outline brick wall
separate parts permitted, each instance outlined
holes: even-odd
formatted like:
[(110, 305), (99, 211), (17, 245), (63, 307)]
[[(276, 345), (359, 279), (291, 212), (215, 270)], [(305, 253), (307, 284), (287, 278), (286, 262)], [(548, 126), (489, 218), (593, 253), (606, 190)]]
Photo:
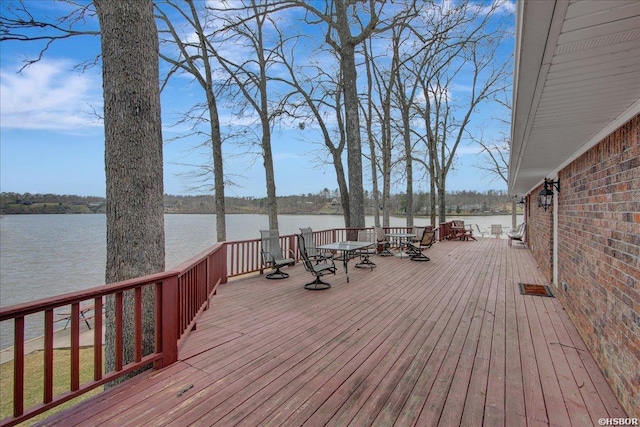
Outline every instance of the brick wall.
[[(640, 116), (637, 116), (577, 159), (558, 174), (561, 184), (561, 191), (558, 196), (558, 273), (559, 285), (555, 291), (629, 416), (640, 417)], [(552, 280), (551, 209), (546, 213), (534, 203), (529, 222), (531, 226), (530, 240), (533, 253), (541, 268)]]

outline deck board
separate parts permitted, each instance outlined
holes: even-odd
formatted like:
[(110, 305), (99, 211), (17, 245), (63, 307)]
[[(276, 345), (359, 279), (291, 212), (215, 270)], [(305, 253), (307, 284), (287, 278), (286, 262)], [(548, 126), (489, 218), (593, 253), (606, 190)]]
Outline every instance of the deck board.
[(518, 246), (510, 248), (505, 240), (487, 238), (469, 242), (439, 242), (428, 251), (431, 262), (413, 262), (408, 259), (374, 257), (376, 269), (356, 269), (351, 261), (349, 284), (340, 265), (337, 275), (328, 277), (333, 288), (323, 291), (307, 291), (301, 286), (312, 279), (300, 266), (288, 268), (291, 278), (270, 281), (261, 276), (239, 279), (220, 286), (209, 307), (180, 349), (179, 362), (160, 371), (150, 371), (46, 420), (43, 425), (171, 425), (270, 426), (293, 425), (364, 426), (483, 425), (492, 426), (593, 425), (602, 417), (626, 416), (557, 299), (519, 295), (517, 282), (546, 284), (528, 249)]

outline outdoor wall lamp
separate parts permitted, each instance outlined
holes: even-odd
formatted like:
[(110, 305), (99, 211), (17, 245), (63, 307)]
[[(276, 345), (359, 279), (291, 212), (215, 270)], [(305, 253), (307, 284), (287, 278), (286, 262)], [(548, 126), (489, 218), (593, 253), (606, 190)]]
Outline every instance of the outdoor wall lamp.
[(558, 193), (560, 190), (560, 181), (554, 181), (545, 178), (544, 187), (540, 192), (538, 196), (538, 206), (543, 207), (546, 212), (552, 203), (553, 197), (553, 187), (555, 187)]

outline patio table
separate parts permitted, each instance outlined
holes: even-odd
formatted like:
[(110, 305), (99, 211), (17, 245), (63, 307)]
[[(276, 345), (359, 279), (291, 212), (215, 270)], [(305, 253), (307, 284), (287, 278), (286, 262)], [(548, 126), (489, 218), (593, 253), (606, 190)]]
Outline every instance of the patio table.
[(338, 242), (315, 246), (319, 249), (334, 251), (342, 251), (342, 259), (344, 267), (347, 280), (347, 283), (349, 283), (348, 267), (348, 261), (355, 257), (355, 252), (362, 249), (366, 248), (375, 244), (375, 242), (351, 241), (341, 241), (343, 242)]
[[(88, 314), (95, 309), (93, 304), (88, 305), (83, 305), (79, 307), (79, 317), (80, 321), (84, 321), (88, 328), (91, 329), (91, 326), (89, 322), (90, 319), (94, 318), (94, 315)], [(55, 321), (66, 321), (64, 328), (65, 330), (69, 324), (72, 319), (72, 311), (63, 311), (56, 314), (61, 317)]]
[(416, 233), (386, 233), (385, 236), (391, 239), (396, 241), (396, 247), (400, 253), (395, 255), (401, 258), (405, 255), (404, 251), (402, 250), (403, 246), (406, 247), (408, 240), (416, 237)]

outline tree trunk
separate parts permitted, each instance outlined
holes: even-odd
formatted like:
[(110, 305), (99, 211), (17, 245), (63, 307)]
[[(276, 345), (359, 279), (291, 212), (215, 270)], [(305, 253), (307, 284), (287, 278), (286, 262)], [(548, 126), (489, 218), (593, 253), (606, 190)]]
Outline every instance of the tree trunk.
[(388, 160), (389, 165), (383, 166), (383, 192), (382, 196), (383, 222), (383, 227), (390, 227), (390, 220), (391, 198), (390, 193), (391, 189), (390, 166), (390, 156), (383, 154), (384, 161), (386, 164)]
[[(433, 179), (430, 179), (430, 195), (429, 199), (430, 199), (429, 203), (430, 209), (430, 223), (434, 228), (440, 226), (437, 222), (436, 215), (436, 208), (437, 204), (436, 189), (435, 184)], [(434, 177), (433, 172), (430, 172), (430, 177)]]
[(173, 67), (168, 74), (173, 75), (175, 71), (181, 69), (192, 75), (202, 88), (207, 100), (207, 109), (209, 114), (210, 136), (214, 182), (214, 198), (216, 218), (216, 241), (226, 241), (226, 212), (224, 188), (224, 176), (222, 156), (222, 141), (216, 97), (213, 81), (214, 77), (211, 67), (211, 53), (205, 33), (207, 23), (203, 26), (200, 20), (196, 6), (192, 0), (185, 1), (189, 8), (189, 12), (182, 9), (182, 4), (168, 3), (176, 12), (184, 16), (190, 16), (188, 21), (198, 39), (197, 46), (192, 40), (184, 41), (168, 16), (156, 2), (156, 8), (159, 18), (167, 27), (164, 31), (170, 33), (179, 53), (177, 58), (164, 55), (159, 55)]
[(333, 158), (334, 169), (335, 167), (337, 181), (340, 195), (341, 205), (343, 209), (343, 216), (345, 224), (345, 227), (350, 228), (349, 205), (348, 187), (342, 162), (340, 157), (341, 151), (337, 150), (330, 150)]
[(198, 13), (193, 1), (187, 1), (192, 14), (195, 27), (199, 40), (199, 44), (203, 61), (204, 70), (203, 89), (206, 95), (209, 114), (209, 118), (211, 137), (212, 157), (214, 180), (214, 192), (216, 219), (216, 242), (226, 241), (226, 209), (225, 198), (224, 175), (222, 153), (222, 137), (216, 98), (214, 90), (213, 75), (210, 64), (210, 54), (204, 30), (199, 20)]
[(378, 163), (375, 140), (373, 129), (373, 118), (374, 114), (373, 103), (373, 95), (372, 62), (366, 42), (364, 45), (365, 64), (367, 82), (366, 115), (365, 123), (368, 140), (370, 162), (373, 205), (373, 209), (374, 227), (381, 227), (380, 218), (380, 198), (378, 178)]
[(440, 200), (437, 200), (436, 191), (437, 186), (436, 183), (437, 179), (436, 172), (436, 160), (435, 151), (436, 153), (435, 145), (428, 119), (426, 121), (429, 135), (428, 140), (429, 164), (430, 192), (430, 215), (431, 225), (435, 227), (439, 226), (436, 216), (437, 216), (437, 207)]
[[(163, 194), (163, 161), (159, 88), (158, 35), (153, 12), (153, 2), (149, 0), (129, 2), (94, 0), (101, 29), (103, 74), (105, 146), (107, 242), (106, 284), (164, 271), (165, 266)], [(150, 354), (155, 348), (154, 329), (155, 288), (151, 287), (143, 293), (143, 354)], [(113, 370), (115, 363), (115, 305), (112, 297), (106, 301), (106, 315), (105, 362), (107, 371)], [(124, 364), (134, 360), (133, 295), (125, 295), (124, 324)]]
[(269, 229), (278, 229), (277, 199), (276, 194), (275, 176), (271, 146), (270, 132), (268, 128), (268, 122), (265, 127), (263, 122), (263, 134), (262, 141), (263, 157), (266, 179), (267, 201), (267, 210), (269, 226)]
[(391, 116), (391, 100), (390, 91), (392, 86), (390, 84), (386, 93), (382, 100), (382, 119), (380, 125), (381, 129), (382, 151), (382, 169), (381, 173), (383, 178), (383, 192), (382, 196), (383, 220), (383, 227), (390, 227), (390, 221), (391, 178), (392, 160), (392, 147)]
[(445, 186), (446, 174), (442, 173), (439, 180), (437, 187), (439, 208), (438, 217), (438, 222), (443, 224), (446, 220), (446, 184)]
[(263, 158), (266, 177), (267, 203), (267, 210), (269, 225), (269, 229), (278, 229), (277, 197), (271, 140), (269, 97), (267, 71), (267, 65), (268, 61), (265, 57), (265, 49), (263, 43), (264, 20), (262, 16), (260, 18), (256, 0), (252, 0), (252, 8), (256, 16), (255, 15), (257, 29), (254, 40), (257, 44), (256, 48), (257, 60), (259, 67), (259, 85), (258, 89), (260, 96), (259, 104), (260, 102), (259, 112), (262, 129), (262, 138), (261, 145), (263, 153)]
[(357, 77), (355, 62), (355, 54), (353, 46), (349, 46), (343, 49), (341, 65), (344, 78), (345, 118), (347, 141), (347, 159), (349, 183), (349, 189), (350, 227), (365, 227), (364, 199), (362, 168), (362, 159), (359, 114), (358, 110), (359, 104), (356, 81)]
[[(376, 163), (376, 156), (375, 144), (370, 136), (369, 143), (371, 162), (370, 162), (372, 178), (372, 187), (373, 205), (374, 227), (381, 227), (380, 218), (380, 197)], [(368, 133), (371, 135), (371, 132)]]
[(402, 108), (403, 130), (403, 135), (405, 152), (406, 178), (406, 227), (413, 227), (414, 223), (413, 186), (413, 167), (412, 150), (410, 125), (411, 126), (408, 108)]
[(355, 60), (355, 46), (350, 31), (350, 24), (347, 12), (347, 5), (342, 1), (337, 1), (335, 5), (338, 28), (338, 35), (341, 41), (340, 46), (340, 66), (342, 75), (344, 99), (346, 136), (347, 140), (347, 158), (349, 194), (349, 214), (351, 227), (365, 227), (364, 196), (362, 168), (362, 158), (359, 113), (359, 101), (357, 89), (357, 72)]
[(222, 141), (220, 131), (220, 127), (216, 101), (211, 88), (211, 94), (207, 93), (207, 98), (213, 98), (208, 100), (210, 118), (212, 155), (214, 178), (215, 205), (216, 219), (216, 242), (226, 241), (226, 211), (225, 196), (224, 177), (222, 153)]

